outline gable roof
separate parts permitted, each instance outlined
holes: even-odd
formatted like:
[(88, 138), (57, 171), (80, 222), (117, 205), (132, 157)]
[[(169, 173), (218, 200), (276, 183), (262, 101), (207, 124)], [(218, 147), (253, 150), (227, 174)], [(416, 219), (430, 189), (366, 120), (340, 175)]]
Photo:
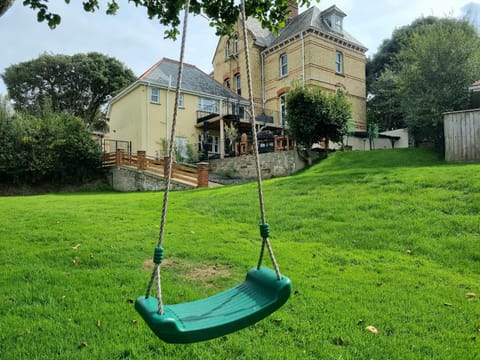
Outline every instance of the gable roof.
[[(340, 40), (348, 43), (361, 51), (366, 52), (367, 48), (345, 30), (340, 34), (332, 29), (324, 19), (324, 16), (334, 11), (339, 13), (344, 14), (338, 7), (333, 6), (322, 12), (315, 6), (313, 6), (304, 12), (291, 19), (289, 23), (283, 28), (278, 36), (275, 36), (267, 30), (263, 29), (258, 21), (254, 19), (250, 19), (246, 24), (259, 45), (265, 44), (266, 50), (275, 47), (288, 39), (308, 30), (318, 31)], [(270, 35), (266, 35), (268, 31)]]
[[(195, 66), (184, 62), (184, 66), (181, 91), (193, 93), (200, 95), (211, 96), (225, 98), (233, 98), (238, 101), (245, 100), (234, 92), (222, 85), (207, 74)], [(177, 87), (179, 63), (178, 61), (166, 58), (163, 58), (138, 78), (139, 81), (149, 83), (150, 85), (168, 88), (169, 86), (173, 89)]]

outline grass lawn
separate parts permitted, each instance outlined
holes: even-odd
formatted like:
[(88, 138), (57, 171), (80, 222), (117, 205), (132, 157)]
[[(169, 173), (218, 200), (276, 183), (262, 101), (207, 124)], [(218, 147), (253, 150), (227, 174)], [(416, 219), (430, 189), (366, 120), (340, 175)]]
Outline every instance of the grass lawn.
[[(212, 341), (186, 345), (165, 344), (154, 337), (133, 308), (134, 298), (144, 294), (151, 271), (151, 256), (157, 240), (163, 193), (82, 193), (0, 198), (0, 359), (388, 359), (480, 359), (480, 164), (447, 164), (427, 150), (406, 149), (369, 152), (335, 153), (326, 160), (297, 175), (264, 181), (264, 193), (272, 243), (282, 272), (291, 278), (294, 292), (287, 304), (268, 318), (246, 329)], [(166, 303), (184, 302), (212, 294), (242, 281), (248, 269), (256, 264), (260, 245), (258, 199), (255, 183), (171, 193), (165, 246), (166, 259), (162, 268), (163, 295)], [(376, 335), (365, 329), (372, 325), (379, 330)]]

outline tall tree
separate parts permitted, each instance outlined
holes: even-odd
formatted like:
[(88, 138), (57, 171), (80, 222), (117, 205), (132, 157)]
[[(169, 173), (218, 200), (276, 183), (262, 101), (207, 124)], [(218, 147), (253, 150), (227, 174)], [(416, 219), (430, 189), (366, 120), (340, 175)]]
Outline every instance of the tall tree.
[(93, 52), (86, 54), (77, 54), (72, 56), (44, 54), (33, 60), (12, 65), (6, 69), (2, 77), (7, 87), (9, 96), (14, 102), (15, 110), (39, 116), (45, 109), (50, 109), (55, 112), (66, 111), (83, 119), (88, 126), (95, 128), (102, 127), (103, 123), (101, 108), (110, 97), (135, 80), (133, 72), (114, 58), (98, 53)]
[[(217, 35), (227, 35), (233, 33), (233, 27), (240, 15), (240, 3), (230, 0), (190, 0), (190, 12), (196, 14), (202, 13), (210, 18), (211, 26), (217, 28)], [(261, 22), (262, 26), (271, 30), (275, 30), (284, 25), (289, 14), (289, 7), (293, 1), (289, 0), (245, 0), (246, 17), (255, 17)], [(145, 7), (149, 18), (155, 19), (168, 28), (165, 32), (166, 36), (174, 38), (179, 33), (178, 28), (180, 21), (180, 13), (184, 7), (185, 2), (181, 0), (128, 0), (138, 7)], [(51, 28), (55, 28), (61, 21), (61, 15), (49, 11), (48, 0), (24, 0), (23, 4), (37, 11), (37, 18), (39, 22), (46, 21)], [(93, 12), (99, 9), (99, 0), (85, 0), (83, 3), (84, 11)], [(115, 14), (119, 7), (117, 0), (111, 0), (107, 3), (106, 14)], [(297, 2), (299, 6), (309, 5), (311, 0), (301, 0)], [(71, 0), (63, 0), (68, 4)]]
[(367, 104), (367, 109), (368, 123), (376, 123), (381, 131), (396, 129), (406, 127), (406, 124), (403, 118), (403, 115), (400, 110), (400, 102), (398, 82), (398, 74), (389, 67), (384, 70), (372, 84), (370, 90), (372, 95)]
[(286, 118), (289, 126), (288, 133), (297, 143), (303, 145), (307, 153), (307, 160), (311, 164), (311, 151), (312, 145), (323, 140), (336, 142), (342, 142), (344, 137), (347, 133), (347, 124), (351, 117), (351, 105), (348, 101), (344, 92), (340, 90), (334, 94), (327, 93), (316, 87), (309, 87), (305, 88), (296, 84), (291, 91), (287, 94), (287, 105), (286, 103), (287, 114)]
[(409, 127), (414, 133), (416, 140), (433, 143), (437, 149), (442, 150), (444, 145), (443, 120), (443, 112), (461, 110), (467, 108), (469, 100), (468, 87), (480, 77), (480, 38), (473, 26), (465, 20), (443, 19), (434, 24), (414, 33), (408, 47), (403, 48), (397, 57), (401, 68), (398, 78), (401, 110)]
[(407, 46), (411, 38), (415, 32), (423, 31), (422, 29), (439, 21), (441, 19), (431, 16), (427, 17), (422, 17), (413, 21), (412, 23), (394, 30), (390, 39), (385, 39), (379, 47), (378, 51), (371, 58), (367, 59), (366, 69), (367, 77), (367, 89), (371, 92), (371, 86), (381, 75), (385, 70), (389, 69), (395, 72), (397, 66), (396, 57), (405, 46)]
[(407, 126), (400, 111), (397, 78), (400, 65), (397, 59), (398, 55), (404, 47), (408, 47), (414, 33), (420, 33), (424, 29), (442, 20), (432, 16), (417, 19), (410, 24), (394, 30), (392, 37), (383, 41), (375, 55), (367, 60), (366, 70), (367, 92), (373, 96), (371, 100), (367, 104), (367, 111), (370, 117), (369, 121), (377, 124), (380, 130), (388, 130), (405, 127)]

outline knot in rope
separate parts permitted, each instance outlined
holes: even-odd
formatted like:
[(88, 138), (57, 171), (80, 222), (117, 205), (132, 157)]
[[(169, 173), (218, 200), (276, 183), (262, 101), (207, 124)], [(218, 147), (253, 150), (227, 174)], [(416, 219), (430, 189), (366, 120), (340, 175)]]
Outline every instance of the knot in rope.
[(264, 224), (260, 224), (260, 233), (262, 238), (268, 238), (270, 235), (269, 225), (266, 223), (262, 223)]
[(164, 255), (164, 248), (160, 246), (156, 246), (155, 249), (153, 258), (153, 262), (158, 265), (162, 263)]

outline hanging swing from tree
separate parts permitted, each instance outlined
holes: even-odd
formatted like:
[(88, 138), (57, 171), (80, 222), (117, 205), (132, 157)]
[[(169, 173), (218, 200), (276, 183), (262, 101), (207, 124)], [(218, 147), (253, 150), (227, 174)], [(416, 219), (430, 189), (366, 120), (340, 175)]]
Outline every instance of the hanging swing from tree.
[[(260, 213), (261, 217), (260, 234), (262, 239), (259, 259), (257, 265), (248, 271), (245, 281), (240, 284), (222, 292), (206, 298), (190, 302), (170, 305), (164, 304), (162, 298), (160, 266), (164, 255), (163, 243), (166, 223), (174, 146), (177, 118), (178, 101), (181, 88), (183, 72), (183, 62), (186, 38), (188, 15), (190, 3), (186, 0), (176, 92), (166, 176), (165, 180), (166, 188), (164, 195), (159, 238), (154, 254), (154, 268), (147, 287), (146, 295), (136, 299), (135, 307), (153, 332), (161, 339), (170, 343), (189, 343), (211, 339), (242, 329), (259, 321), (278, 309), (288, 300), (291, 292), (291, 282), (287, 277), (281, 274), (269, 240), (269, 227), (266, 221), (255, 121), (255, 112), (252, 91), (252, 84), (247, 36), (245, 2), (241, 1), (241, 20), (245, 42), (245, 53), (251, 112), (251, 125), (254, 144), (254, 154), (256, 166)], [(273, 269), (262, 266), (265, 250), (266, 248), (272, 263)], [(151, 295), (154, 284), (156, 285), (156, 297)]]

